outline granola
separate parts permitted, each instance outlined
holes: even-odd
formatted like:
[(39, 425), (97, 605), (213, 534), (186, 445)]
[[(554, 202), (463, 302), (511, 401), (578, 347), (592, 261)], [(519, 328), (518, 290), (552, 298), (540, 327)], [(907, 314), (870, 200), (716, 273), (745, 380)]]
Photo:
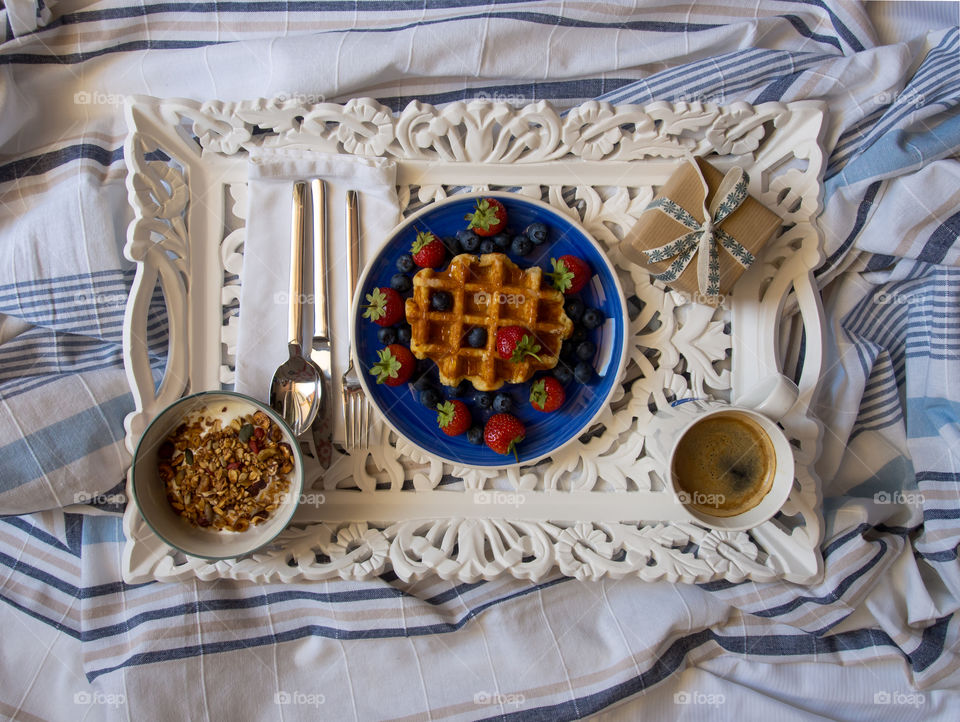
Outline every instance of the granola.
[(237, 416), (228, 422), (208, 416), (189, 417), (167, 438), (158, 451), (158, 473), (166, 488), (167, 499), (176, 512), (193, 525), (219, 530), (241, 532), (264, 522), (281, 504), (290, 487), (290, 475), (295, 463), (291, 446), (283, 441), (282, 429), (265, 413), (259, 410), (252, 414)]

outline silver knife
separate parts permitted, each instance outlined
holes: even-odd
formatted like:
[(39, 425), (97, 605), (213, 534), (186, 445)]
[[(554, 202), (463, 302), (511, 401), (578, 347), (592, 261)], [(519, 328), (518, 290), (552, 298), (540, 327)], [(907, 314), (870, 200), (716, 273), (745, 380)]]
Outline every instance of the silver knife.
[(314, 331), (310, 353), (311, 359), (321, 371), (324, 386), (321, 407), (311, 428), (319, 462), (323, 468), (329, 468), (332, 457), (333, 414), (332, 393), (332, 355), (330, 335), (329, 302), (327, 279), (327, 258), (326, 183), (320, 179), (312, 179), (311, 192), (313, 223), (314, 261)]

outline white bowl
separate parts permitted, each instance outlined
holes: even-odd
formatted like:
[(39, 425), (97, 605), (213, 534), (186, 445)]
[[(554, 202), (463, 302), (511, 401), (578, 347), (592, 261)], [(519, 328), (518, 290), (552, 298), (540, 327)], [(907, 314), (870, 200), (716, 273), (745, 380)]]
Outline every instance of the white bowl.
[[(166, 543), (188, 555), (210, 559), (228, 559), (249, 553), (270, 543), (289, 523), (297, 507), (303, 488), (303, 459), (297, 442), (289, 428), (272, 408), (242, 394), (224, 391), (196, 393), (174, 402), (154, 418), (137, 444), (130, 473), (132, 496), (142, 517), (154, 533)], [(167, 500), (165, 485), (158, 474), (158, 452), (161, 445), (185, 418), (205, 410), (209, 416), (230, 419), (260, 410), (269, 415), (282, 431), (284, 441), (293, 449), (294, 469), (289, 475), (290, 488), (278, 507), (265, 522), (241, 532), (222, 531), (198, 527), (181, 518)], [(220, 412), (225, 406), (228, 412)]]

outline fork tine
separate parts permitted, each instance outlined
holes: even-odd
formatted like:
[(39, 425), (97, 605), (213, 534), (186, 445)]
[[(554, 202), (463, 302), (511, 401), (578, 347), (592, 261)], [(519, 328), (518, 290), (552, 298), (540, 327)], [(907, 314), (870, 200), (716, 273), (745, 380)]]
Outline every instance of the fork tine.
[(366, 437), (367, 425), (365, 396), (360, 396), (358, 403), (360, 414), (361, 423), (360, 426), (360, 433), (358, 443), (362, 446), (367, 446)]
[(358, 392), (354, 392), (355, 406), (354, 414), (355, 434), (355, 446), (360, 448), (361, 444), (363, 424), (362, 413), (362, 395)]
[(350, 431), (350, 446), (351, 450), (355, 449), (357, 444), (356, 431), (357, 410), (356, 405), (356, 394), (351, 391), (350, 400), (350, 415), (349, 419)]
[(350, 448), (351, 450), (355, 449), (357, 444), (356, 429), (356, 420), (357, 416), (356, 401), (356, 396), (354, 392), (351, 392), (350, 399), (350, 415), (349, 419), (350, 429)]
[(364, 395), (360, 401), (361, 415), (361, 434), (362, 444), (365, 448), (369, 446), (368, 437), (369, 428), (368, 406)]
[(368, 448), (370, 445), (370, 431), (372, 419), (371, 418), (371, 405), (368, 399), (364, 398), (364, 403), (365, 437), (365, 444)]
[(341, 388), (341, 409), (342, 417), (344, 420), (344, 429), (345, 437), (344, 442), (347, 447), (349, 447), (349, 432), (348, 425), (349, 421), (348, 412), (348, 393), (345, 388)]
[(345, 423), (347, 428), (348, 442), (348, 447), (351, 451), (355, 447), (354, 424), (354, 395), (352, 391), (349, 394), (348, 412), (345, 419)]

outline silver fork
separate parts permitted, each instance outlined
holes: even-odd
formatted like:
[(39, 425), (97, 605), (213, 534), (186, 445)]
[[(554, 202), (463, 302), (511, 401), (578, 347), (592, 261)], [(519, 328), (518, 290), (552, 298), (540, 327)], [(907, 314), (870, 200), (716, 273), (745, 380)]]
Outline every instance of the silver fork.
[[(365, 447), (369, 445), (370, 405), (363, 392), (351, 351), (348, 368), (341, 377), (342, 407), (345, 428), (347, 449), (353, 449), (361, 445), (361, 436)], [(352, 303), (355, 294), (359, 268), (359, 220), (358, 197), (356, 191), (350, 190), (347, 194), (347, 224), (349, 248), (348, 263), (349, 297)]]

